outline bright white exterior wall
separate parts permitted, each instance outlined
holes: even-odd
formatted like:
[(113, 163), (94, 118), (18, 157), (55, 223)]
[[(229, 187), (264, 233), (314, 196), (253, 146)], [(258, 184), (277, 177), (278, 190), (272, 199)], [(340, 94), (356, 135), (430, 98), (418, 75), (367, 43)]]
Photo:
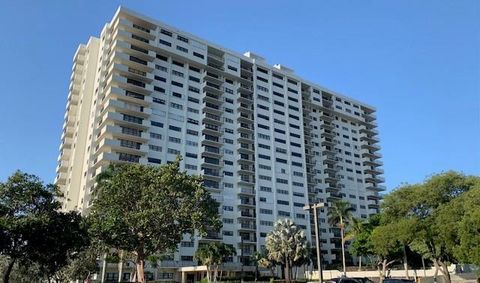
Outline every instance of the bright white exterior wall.
[[(202, 174), (215, 199), (220, 202), (224, 226), (221, 232), (193, 242), (186, 236), (173, 258), (177, 265), (193, 265), (192, 257), (199, 243), (206, 241), (223, 241), (236, 247), (238, 256), (232, 259), (234, 265), (239, 262), (242, 248), (246, 261), (254, 251), (262, 248), (266, 236), (276, 219), (290, 217), (311, 236), (310, 214), (302, 209), (305, 204), (320, 201), (327, 202), (341, 198), (350, 201), (357, 209), (358, 218), (377, 213), (382, 170), (381, 166), (376, 127), (375, 109), (365, 104), (335, 93), (298, 77), (289, 69), (279, 65), (271, 66), (262, 58), (252, 53), (240, 54), (222, 48), (179, 30), (121, 7), (103, 30), (99, 39), (91, 38), (88, 44), (80, 46), (75, 56), (56, 181), (67, 197), (63, 209), (88, 212), (95, 177), (111, 162), (135, 162), (154, 165), (174, 160), (177, 154), (183, 155), (182, 167), (192, 174)], [(320, 216), (324, 257), (327, 262), (334, 259), (339, 250), (338, 238), (329, 229), (324, 211)]]

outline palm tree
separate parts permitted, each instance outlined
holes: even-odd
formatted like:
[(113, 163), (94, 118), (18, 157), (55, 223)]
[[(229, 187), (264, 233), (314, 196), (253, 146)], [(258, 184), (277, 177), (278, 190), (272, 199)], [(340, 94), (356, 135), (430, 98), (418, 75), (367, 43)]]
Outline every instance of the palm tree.
[[(345, 235), (345, 241), (349, 241), (357, 237), (357, 235), (358, 235), (364, 231), (364, 224), (365, 224), (363, 220), (359, 218), (352, 217), (350, 220), (349, 226), (350, 226)], [(359, 264), (359, 271), (361, 271), (362, 265), (362, 256), (358, 254)]]
[(336, 226), (340, 228), (341, 236), (342, 259), (343, 267), (343, 275), (346, 276), (345, 248), (345, 240), (344, 233), (346, 225), (352, 218), (352, 212), (356, 210), (354, 209), (349, 202), (341, 201), (337, 201), (332, 203), (328, 210), (328, 221), (331, 226)]
[(217, 282), (218, 271), (219, 267), (228, 257), (236, 254), (235, 248), (231, 245), (229, 245), (222, 243), (213, 242), (200, 246), (197, 250), (195, 254), (195, 258), (200, 262), (207, 267), (207, 278), (208, 282), (212, 282), (212, 271), (213, 273), (213, 282)]
[(268, 258), (283, 265), (285, 268), (285, 279), (286, 283), (290, 282), (291, 267), (308, 252), (307, 240), (304, 231), (295, 225), (293, 221), (289, 219), (281, 219), (276, 222), (273, 230), (266, 236), (266, 246), (268, 253)]

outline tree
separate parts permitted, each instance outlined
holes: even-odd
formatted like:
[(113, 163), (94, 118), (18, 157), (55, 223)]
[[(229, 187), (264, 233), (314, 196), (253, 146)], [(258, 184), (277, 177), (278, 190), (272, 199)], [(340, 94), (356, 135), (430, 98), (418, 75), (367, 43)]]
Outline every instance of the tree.
[(255, 266), (255, 283), (258, 279), (259, 273), (259, 261), (263, 258), (264, 254), (263, 256), (262, 252), (256, 251), (251, 255), (251, 259), (253, 262)]
[(268, 258), (283, 265), (285, 268), (285, 279), (287, 283), (290, 282), (291, 267), (308, 253), (308, 249), (307, 240), (304, 231), (295, 225), (293, 221), (289, 219), (281, 219), (276, 222), (273, 230), (267, 234), (266, 241), (266, 248), (268, 252)]
[(30, 239), (30, 244), (35, 246), (35, 252), (30, 255), (30, 260), (37, 264), (41, 275), (45, 278), (52, 279), (61, 279), (61, 270), (68, 265), (69, 261), (75, 259), (79, 252), (83, 251), (89, 245), (89, 236), (87, 232), (87, 228), (80, 214), (76, 212), (68, 212), (66, 213), (54, 211), (50, 215), (40, 227), (37, 226), (35, 231), (31, 231), (37, 236)]
[(265, 249), (263, 249), (259, 252), (255, 252), (259, 254), (254, 258), (258, 258), (257, 260), (257, 264), (258, 266), (269, 270), (271, 274), (271, 277), (274, 278), (274, 271), (276, 264), (276, 262), (268, 258), (268, 251)]
[(86, 230), (81, 221), (81, 216), (73, 212), (69, 213), (58, 212), (61, 206), (59, 200), (62, 196), (55, 185), (50, 184), (46, 185), (36, 176), (17, 171), (4, 183), (0, 183), (0, 254), (8, 257), (8, 262), (3, 273), (3, 282), (8, 283), (11, 272), (15, 264), (22, 266), (36, 266), (39, 276), (50, 279), (62, 268), (68, 263), (68, 258), (81, 250), (88, 240)]
[(195, 254), (195, 258), (200, 262), (207, 267), (207, 278), (208, 282), (217, 282), (218, 272), (219, 266), (225, 262), (227, 258), (231, 256), (236, 254), (235, 248), (231, 245), (215, 242), (211, 242), (203, 245), (198, 248)]
[(331, 226), (336, 226), (340, 229), (342, 254), (343, 272), (344, 276), (346, 276), (345, 248), (345, 240), (344, 233), (346, 225), (352, 218), (352, 212), (356, 210), (349, 203), (344, 201), (337, 201), (332, 203), (332, 205), (328, 209), (328, 221)]
[(443, 237), (448, 246), (452, 247), (454, 256), (462, 263), (480, 265), (480, 183), (471, 189), (441, 208), (436, 219), (436, 225), (446, 225), (448, 228), (444, 230)]
[(218, 215), (218, 204), (202, 185), (202, 179), (197, 176), (192, 176), (180, 171), (180, 158), (173, 163), (160, 166), (150, 166), (135, 164), (112, 165), (96, 179), (98, 183), (95, 190), (93, 203), (89, 217), (91, 233), (106, 246), (133, 253), (136, 258), (137, 281), (144, 283), (144, 264), (148, 256), (155, 254), (164, 254), (175, 250), (185, 233), (193, 235), (196, 231), (203, 236), (209, 228), (218, 229), (221, 225)]
[[(345, 241), (349, 241), (353, 240), (357, 237), (363, 232), (365, 228), (364, 229), (365, 224), (363, 220), (358, 218), (352, 217), (349, 229), (346, 232), (345, 237)], [(358, 257), (359, 261), (359, 271), (361, 271), (362, 265), (362, 257), (363, 255), (355, 253)], [(355, 249), (351, 249), (352, 251)]]
[(442, 209), (449, 206), (450, 203), (472, 188), (479, 183), (479, 178), (464, 175), (451, 171), (445, 173), (434, 175), (424, 182), (420, 184), (412, 185), (407, 185), (397, 189), (385, 197), (382, 208), (384, 223), (393, 223), (398, 227), (399, 223), (413, 223), (415, 224), (404, 225), (401, 230), (392, 231), (392, 233), (397, 234), (397, 240), (401, 241), (402, 236), (405, 239), (415, 234), (414, 240), (409, 243), (410, 248), (430, 259), (434, 263), (436, 270), (440, 270), (445, 278), (446, 282), (450, 283), (450, 276), (447, 267), (450, 263), (455, 263), (457, 260), (454, 253), (456, 229), (450, 223), (457, 222), (455, 214), (447, 217), (440, 218)]

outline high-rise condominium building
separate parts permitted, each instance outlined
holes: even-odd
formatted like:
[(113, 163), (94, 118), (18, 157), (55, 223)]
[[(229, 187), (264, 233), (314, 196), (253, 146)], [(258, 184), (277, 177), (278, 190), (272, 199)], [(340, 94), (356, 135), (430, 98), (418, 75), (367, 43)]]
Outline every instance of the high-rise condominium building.
[[(184, 158), (180, 166), (189, 173), (203, 175), (205, 185), (220, 204), (223, 229), (193, 242), (187, 236), (171, 259), (179, 265), (193, 265), (193, 254), (201, 242), (219, 240), (237, 247), (237, 255), (232, 260), (232, 266), (242, 260), (246, 263), (253, 252), (262, 248), (267, 234), (278, 218), (291, 218), (311, 236), (314, 232), (309, 213), (303, 209), (306, 204), (344, 199), (352, 204), (358, 217), (365, 218), (377, 212), (383, 182), (374, 108), (356, 100), (341, 95), (298, 77), (292, 70), (281, 65), (270, 65), (261, 57), (252, 53), (239, 54), (162, 23), (121, 7), (110, 22), (106, 24), (99, 38), (92, 37), (86, 45), (80, 45), (74, 59), (59, 155), (56, 181), (68, 199), (62, 204), (65, 210), (87, 211), (92, 202), (91, 194), (96, 176), (110, 163), (134, 162), (152, 165), (165, 164), (180, 155)], [(326, 263), (339, 258), (341, 244), (337, 229), (328, 226), (326, 211), (319, 214), (323, 258)]]

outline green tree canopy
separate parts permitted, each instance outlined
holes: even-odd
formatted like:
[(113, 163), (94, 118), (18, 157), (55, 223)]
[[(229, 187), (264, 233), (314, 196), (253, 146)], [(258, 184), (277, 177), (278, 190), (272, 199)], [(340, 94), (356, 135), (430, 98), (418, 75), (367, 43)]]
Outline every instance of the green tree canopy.
[(74, 212), (65, 213), (57, 211), (61, 206), (59, 200), (62, 196), (54, 185), (46, 185), (36, 176), (17, 171), (4, 183), (0, 183), (0, 254), (8, 257), (8, 263), (3, 273), (3, 279), (5, 283), (9, 282), (10, 273), (15, 263), (21, 266), (34, 266), (38, 269), (37, 274), (44, 278), (51, 278), (68, 263), (69, 259), (84, 248), (88, 243), (88, 236), (80, 215)]
[[(411, 249), (430, 259), (443, 274), (448, 282), (450, 282), (450, 275), (447, 268), (448, 264), (458, 262), (455, 253), (455, 247), (458, 241), (456, 227), (464, 209), (461, 204), (455, 204), (455, 200), (475, 187), (480, 182), (478, 177), (467, 176), (452, 171), (432, 176), (421, 184), (402, 186), (386, 196), (382, 204), (382, 225), (390, 225), (389, 231), (396, 237), (392, 241), (396, 241), (402, 244), (408, 244)], [(451, 213), (441, 213), (449, 207)]]
[[(207, 278), (208, 282), (217, 282), (218, 272), (219, 266), (225, 262), (227, 258), (231, 256), (236, 254), (236, 250), (233, 246), (222, 243), (214, 242), (210, 242), (212, 243), (205, 244), (199, 247), (195, 253), (195, 257), (201, 264), (206, 265), (207, 269)], [(211, 275), (213, 271), (213, 276)]]
[(206, 233), (207, 229), (212, 227), (218, 229), (221, 225), (218, 215), (218, 204), (202, 185), (202, 179), (197, 176), (191, 176), (179, 169), (180, 159), (172, 163), (160, 166), (150, 166), (134, 164), (113, 165), (97, 178), (98, 182), (90, 215), (91, 233), (98, 239), (107, 246), (135, 254), (137, 267), (137, 279), (144, 283), (144, 264), (148, 256), (155, 254), (163, 254), (175, 250), (184, 234)]

